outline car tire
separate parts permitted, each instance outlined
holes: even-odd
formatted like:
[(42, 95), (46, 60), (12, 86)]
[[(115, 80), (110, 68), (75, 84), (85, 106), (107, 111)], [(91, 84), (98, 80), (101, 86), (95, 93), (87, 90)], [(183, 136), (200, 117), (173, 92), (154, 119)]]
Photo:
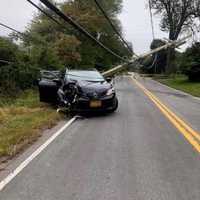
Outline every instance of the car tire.
[(118, 108), (118, 99), (116, 98), (115, 100), (113, 110), (112, 108), (111, 112), (115, 112)]

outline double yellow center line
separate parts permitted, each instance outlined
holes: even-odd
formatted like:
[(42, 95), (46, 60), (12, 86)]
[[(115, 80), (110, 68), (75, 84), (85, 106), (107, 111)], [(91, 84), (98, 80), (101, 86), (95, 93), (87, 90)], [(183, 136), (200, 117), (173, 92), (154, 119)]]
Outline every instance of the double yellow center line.
[(200, 154), (200, 134), (193, 130), (190, 126), (174, 113), (165, 105), (153, 94), (148, 90), (140, 83), (132, 77), (133, 82), (149, 97), (160, 110), (169, 120), (180, 132), (188, 141)]

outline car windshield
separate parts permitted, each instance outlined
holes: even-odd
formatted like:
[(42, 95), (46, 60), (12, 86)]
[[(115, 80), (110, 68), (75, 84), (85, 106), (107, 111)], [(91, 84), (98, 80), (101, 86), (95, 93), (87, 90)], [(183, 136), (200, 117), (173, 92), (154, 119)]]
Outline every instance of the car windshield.
[(97, 71), (77, 71), (73, 70), (75, 71), (68, 71), (66, 75), (66, 77), (69, 81), (70, 78), (70, 80), (81, 81), (98, 82), (100, 82), (105, 81), (105, 80), (101, 74)]

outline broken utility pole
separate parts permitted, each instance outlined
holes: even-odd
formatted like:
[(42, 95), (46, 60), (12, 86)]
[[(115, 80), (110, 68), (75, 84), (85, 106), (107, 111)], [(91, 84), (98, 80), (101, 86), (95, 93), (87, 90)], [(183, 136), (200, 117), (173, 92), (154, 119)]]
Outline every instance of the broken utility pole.
[(118, 72), (122, 70), (128, 65), (133, 63), (138, 60), (146, 57), (160, 51), (164, 49), (166, 49), (172, 46), (174, 46), (176, 48), (186, 43), (186, 40), (192, 36), (191, 34), (177, 41), (171, 41), (166, 44), (166, 45), (159, 47), (149, 52), (142, 55), (136, 57), (135, 55), (132, 60), (131, 59), (129, 63), (126, 63), (113, 68), (107, 71), (102, 73), (103, 76), (109, 76), (113, 75)]

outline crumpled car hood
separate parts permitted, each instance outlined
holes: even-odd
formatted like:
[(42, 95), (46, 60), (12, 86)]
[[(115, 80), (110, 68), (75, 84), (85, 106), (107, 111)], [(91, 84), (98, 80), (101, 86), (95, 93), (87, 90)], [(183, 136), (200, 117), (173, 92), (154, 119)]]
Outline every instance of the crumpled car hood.
[(92, 82), (84, 81), (80, 81), (77, 83), (80, 88), (81, 89), (83, 93), (94, 92), (98, 93), (97, 94), (106, 92), (111, 88), (112, 88), (111, 84), (106, 82), (107, 81), (103, 82)]

